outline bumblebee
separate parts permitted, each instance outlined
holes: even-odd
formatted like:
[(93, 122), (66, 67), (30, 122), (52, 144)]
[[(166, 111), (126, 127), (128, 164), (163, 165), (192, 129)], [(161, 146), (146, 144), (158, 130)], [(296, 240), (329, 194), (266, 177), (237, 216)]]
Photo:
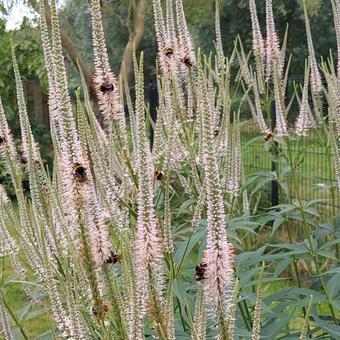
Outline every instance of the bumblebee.
[(0, 145), (5, 141), (4, 137), (0, 136)]
[(218, 130), (214, 130), (214, 135), (215, 137), (218, 136), (219, 132)]
[(23, 155), (21, 155), (20, 160), (20, 162), (24, 165), (26, 165), (28, 162), (27, 157)]
[(96, 319), (99, 319), (101, 317), (104, 317), (107, 312), (108, 312), (109, 308), (108, 304), (105, 302), (101, 302), (100, 309), (100, 317), (98, 311), (97, 310), (93, 305), (92, 310), (92, 312)]
[(112, 250), (110, 254), (110, 255), (106, 260), (106, 264), (116, 264), (120, 259), (120, 255), (115, 253)]
[(200, 263), (196, 266), (195, 271), (195, 280), (198, 282), (202, 282), (205, 278), (206, 280), (205, 273), (207, 268), (207, 264), (205, 263)]
[(166, 57), (170, 59), (172, 57), (173, 53), (173, 49), (170, 47), (166, 48), (165, 48), (164, 52)]
[(156, 180), (161, 181), (163, 178), (164, 180), (165, 175), (163, 171), (156, 170), (155, 172), (155, 176)]
[(189, 68), (191, 68), (193, 65), (189, 57), (185, 57), (183, 61), (184, 64)]
[(30, 188), (30, 185), (28, 180), (24, 180), (20, 183), (22, 184), (22, 189), (23, 187), (24, 192), (29, 192)]
[(78, 163), (76, 163), (74, 169), (74, 175), (78, 182), (82, 183), (86, 182), (88, 178), (87, 175), (87, 169), (82, 165)]
[(273, 134), (271, 133), (269, 133), (264, 136), (264, 141), (266, 141), (266, 142), (270, 140), (273, 136)]
[(100, 86), (100, 91), (103, 93), (109, 93), (114, 91), (115, 89), (114, 85), (110, 83), (106, 82), (104, 83)]

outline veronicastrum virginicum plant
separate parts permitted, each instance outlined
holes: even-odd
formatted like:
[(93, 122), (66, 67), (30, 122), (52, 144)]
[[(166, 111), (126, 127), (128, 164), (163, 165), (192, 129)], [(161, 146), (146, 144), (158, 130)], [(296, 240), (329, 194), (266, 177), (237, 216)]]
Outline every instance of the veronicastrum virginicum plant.
[[(301, 163), (302, 141), (311, 129), (319, 129), (321, 139), (330, 136), (330, 148), (338, 156), (337, 76), (331, 65), (323, 68), (328, 86), (324, 91), (315, 56), (307, 15), (306, 20), (309, 54), (304, 84), (294, 92), (300, 106), (293, 137), (287, 123), (287, 116), (294, 98), (287, 105), (284, 98), (288, 82), (288, 68), (285, 64), (285, 44), (281, 50), (275, 27), (271, 0), (266, 1), (267, 38), (265, 43), (257, 17), (255, 0), (250, 0), (255, 66), (253, 70), (239, 40), (230, 58), (224, 56), (219, 17), (219, 4), (216, 0), (216, 54), (214, 60), (196, 51), (187, 26), (181, 0), (153, 0), (158, 56), (159, 74), (157, 78), (159, 101), (156, 122), (149, 120), (149, 110), (144, 98), (143, 55), (134, 54), (134, 93), (131, 97), (126, 81), (112, 72), (107, 54), (99, 0), (90, 0), (94, 61), (94, 87), (103, 124), (99, 124), (92, 107), (85, 83), (76, 92), (76, 104), (71, 101), (62, 50), (56, 0), (51, 0), (47, 6), (40, 1), (40, 27), (49, 88), (49, 110), (55, 162), (51, 174), (45, 168), (29, 123), (22, 84), (14, 50), (12, 52), (21, 130), (21, 147), (16, 148), (1, 105), (0, 110), (0, 152), (16, 192), (16, 205), (9, 201), (4, 187), (0, 187), (0, 230), (2, 255), (10, 259), (16, 275), (32, 305), (43, 310), (51, 324), (49, 337), (75, 339), (143, 339), (149, 337), (164, 339), (188, 339), (280, 338), (288, 334), (305, 340), (308, 334), (339, 336), (336, 280), (338, 275), (329, 262), (333, 260), (337, 237), (336, 230), (321, 238), (314, 234), (318, 221), (311, 206), (317, 202), (305, 202), (296, 196), (292, 182)], [(290, 168), (282, 181), (279, 167), (268, 176), (268, 181), (277, 180), (286, 194), (286, 204), (274, 207), (267, 213), (258, 212), (254, 201), (257, 190), (250, 191), (252, 182), (242, 176), (239, 113), (246, 104), (267, 141), (267, 149)], [(13, 281), (2, 278), (0, 313), (4, 337), (12, 340), (16, 333), (28, 340), (25, 325), (7, 302), (6, 294)], [(259, 246), (256, 240), (263, 226), (272, 224), (273, 231), (284, 224), (289, 236), (289, 243)], [(298, 266), (298, 259), (306, 263), (316, 287), (303, 283)], [(306, 240), (295, 245), (291, 236), (291, 221), (298, 221)], [(321, 101), (324, 92), (329, 100), (330, 114), (329, 124), (323, 119)], [(284, 279), (287, 274), (295, 277), (292, 287), (277, 292), (277, 282)], [(275, 131), (271, 130), (264, 113), (275, 112)], [(30, 186), (30, 197), (25, 195), (21, 182), (27, 175)], [(339, 20), (339, 2), (333, 2), (336, 27)], [(150, 124), (155, 132), (152, 147), (148, 135)], [(45, 14), (50, 11), (51, 25), (47, 25)], [(312, 94), (313, 110), (309, 103), (309, 86)], [(290, 322), (295, 316), (301, 319), (297, 325)], [(337, 175), (340, 161), (335, 156)], [(331, 321), (325, 320), (324, 313), (331, 316)]]

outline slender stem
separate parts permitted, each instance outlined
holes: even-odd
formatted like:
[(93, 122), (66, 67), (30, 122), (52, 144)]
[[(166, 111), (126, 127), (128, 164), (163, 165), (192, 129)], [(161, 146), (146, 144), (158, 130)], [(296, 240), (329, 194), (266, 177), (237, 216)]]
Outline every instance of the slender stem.
[(241, 313), (242, 317), (246, 326), (249, 331), (251, 331), (251, 326), (249, 325), (249, 321), (247, 317), (244, 312), (241, 302), (238, 303)]

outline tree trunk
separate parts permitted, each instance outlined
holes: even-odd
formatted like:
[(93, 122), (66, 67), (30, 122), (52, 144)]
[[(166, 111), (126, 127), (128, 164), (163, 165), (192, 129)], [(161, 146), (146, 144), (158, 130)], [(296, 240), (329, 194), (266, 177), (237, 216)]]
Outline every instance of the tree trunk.
[(120, 70), (121, 77), (125, 77), (125, 78), (128, 83), (131, 75), (132, 67), (132, 57), (133, 49), (137, 49), (143, 37), (144, 33), (145, 12), (145, 8), (146, 0), (139, 0), (134, 12), (134, 30), (130, 33), (129, 40), (126, 46), (123, 54), (121, 67)]

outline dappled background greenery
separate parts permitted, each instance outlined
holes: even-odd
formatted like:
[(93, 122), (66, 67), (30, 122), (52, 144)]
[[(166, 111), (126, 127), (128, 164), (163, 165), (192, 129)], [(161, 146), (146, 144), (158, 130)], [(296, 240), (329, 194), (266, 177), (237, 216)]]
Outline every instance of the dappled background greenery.
[[(39, 80), (42, 93), (47, 93), (47, 84), (44, 66), (37, 18), (32, 20), (24, 19), (20, 27), (10, 31), (6, 31), (6, 24), (7, 16), (13, 5), (22, 2), (34, 12), (37, 4), (36, 0), (22, 0), (10, 1), (2, 0), (0, 4), (2, 15), (0, 22), (0, 92), (6, 112), (15, 135), (19, 136), (19, 130), (16, 109), (15, 88), (10, 51), (10, 41), (12, 40), (15, 47), (19, 65), (24, 80)], [(91, 80), (92, 70), (92, 53), (89, 5), (88, 0), (64, 0), (61, 4), (61, 26), (64, 34), (68, 37), (71, 44), (65, 49), (66, 55), (65, 61), (69, 71), (71, 90), (79, 85), (79, 78), (75, 63), (76, 57), (82, 61), (84, 70)], [(102, 10), (108, 45), (109, 55), (113, 70), (119, 74), (122, 64), (122, 58), (130, 36), (134, 31), (134, 14), (140, 0), (102, 0)], [(292, 54), (291, 77), (299, 82), (303, 77), (304, 60), (308, 54), (302, 6), (302, 0), (273, 0), (275, 19), (279, 30), (279, 34), (282, 38), (288, 22), (288, 54)], [(221, 21), (223, 40), (227, 55), (232, 51), (235, 39), (239, 34), (247, 50), (251, 48), (251, 23), (247, 0), (220, 0), (221, 12)], [(215, 0), (185, 0), (184, 4), (188, 22), (196, 45), (206, 53), (214, 49), (214, 30)], [(314, 35), (316, 53), (318, 58), (327, 57), (330, 50), (335, 51), (335, 36), (331, 6), (330, 0), (307, 0), (308, 9), (311, 20), (312, 31)], [(152, 1), (146, 0), (146, 6), (144, 14), (144, 31), (137, 50), (144, 50), (145, 62), (145, 83), (150, 85), (155, 82), (156, 66), (156, 41), (153, 22)], [(43, 147), (43, 155), (47, 160), (51, 159), (48, 149), (49, 145), (48, 126), (35, 121), (35, 112), (29, 112), (36, 137)], [(257, 0), (259, 19), (265, 28), (265, 0)], [(8, 183), (0, 163), (0, 183)]]
[[(3, 17), (0, 23), (0, 91), (5, 107), (11, 116), (16, 110), (10, 51), (10, 38), (15, 43), (20, 68), (24, 79), (40, 78), (44, 90), (46, 91), (46, 81), (37, 20), (30, 21), (24, 20), (21, 26), (12, 31), (6, 31), (6, 14), (15, 1), (0, 1)], [(110, 59), (114, 71), (119, 73), (124, 50), (129, 38), (129, 30), (133, 30), (134, 18), (133, 12), (138, 4), (138, 0), (102, 0), (102, 9), (108, 44)], [(289, 23), (288, 48), (288, 53), (292, 55), (291, 77), (298, 79), (302, 78), (304, 61), (307, 55), (306, 37), (301, 0), (275, 0), (273, 2), (277, 27), (282, 38), (287, 23)], [(87, 66), (90, 75), (92, 71), (92, 56), (89, 5), (87, 0), (64, 0), (61, 7), (62, 29), (72, 42), (79, 55)], [(223, 40), (227, 55), (233, 49), (235, 37), (239, 34), (246, 47), (251, 48), (251, 24), (247, 0), (220, 0), (221, 6), (221, 21)], [(206, 54), (214, 48), (214, 22), (215, 0), (185, 0), (184, 4), (188, 21), (196, 46), (201, 48)], [(307, 0), (308, 7), (315, 43), (317, 57), (327, 57), (329, 50), (335, 50), (335, 35), (330, 0)], [(155, 69), (156, 43), (152, 15), (152, 0), (146, 0), (144, 35), (137, 49), (144, 50), (146, 70), (146, 83), (154, 81)], [(71, 86), (78, 84), (78, 78), (72, 61), (69, 57), (65, 60), (69, 66), (71, 79)], [(265, 16), (265, 1), (257, 1), (259, 16), (264, 28)], [(26, 5), (31, 7), (33, 12), (36, 5), (36, 0), (26, 0)]]

